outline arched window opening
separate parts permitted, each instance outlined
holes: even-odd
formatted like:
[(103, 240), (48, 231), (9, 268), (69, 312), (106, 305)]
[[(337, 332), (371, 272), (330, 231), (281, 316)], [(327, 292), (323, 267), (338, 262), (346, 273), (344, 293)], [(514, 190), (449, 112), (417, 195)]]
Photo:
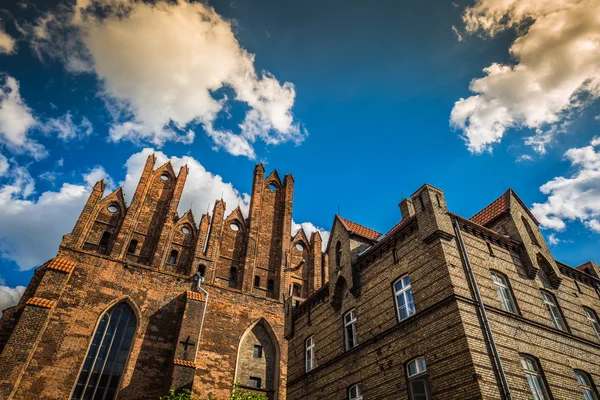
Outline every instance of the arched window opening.
[(106, 230), (103, 234), (99, 243), (99, 246), (103, 247), (107, 247), (109, 243), (111, 237), (111, 233), (107, 231)]
[(138, 241), (134, 239), (130, 241), (127, 251), (127, 253), (134, 254), (136, 250), (138, 243)]
[(525, 355), (521, 355), (520, 357), (523, 370), (524, 370), (525, 378), (528, 384), (534, 398), (538, 400), (543, 400), (550, 399), (542, 374), (541, 369), (537, 361), (533, 358), (529, 356)]
[(591, 376), (588, 373), (581, 370), (574, 370), (575, 375), (585, 400), (598, 400), (598, 394), (594, 385), (593, 384)]
[(363, 400), (363, 389), (361, 384), (356, 384), (351, 386), (348, 390), (348, 399), (351, 400)]
[(176, 264), (177, 262), (178, 254), (177, 250), (172, 250), (169, 257), (168, 262), (170, 264)]
[(198, 267), (198, 272), (199, 276), (204, 277), (205, 277), (206, 270), (206, 266), (202, 264), (201, 263)]
[(267, 290), (269, 291), (273, 291), (274, 289), (274, 281), (273, 279), (269, 279), (267, 283)]
[(521, 216), (522, 221), (529, 236), (532, 243), (537, 246), (541, 246), (540, 245), (529, 223), (525, 217), (523, 216)]
[(259, 288), (260, 286), (260, 278), (259, 276), (255, 276), (254, 281), (254, 287), (255, 287)]
[(135, 334), (137, 322), (135, 314), (127, 303), (121, 302), (114, 306), (103, 315), (97, 327), (71, 397), (72, 400), (99, 399), (112, 400), (116, 398), (120, 382)]
[(429, 381), (425, 359), (423, 357), (419, 357), (408, 363), (406, 367), (406, 371), (408, 382), (409, 396), (411, 400), (431, 400), (431, 395), (429, 385)]
[(340, 268), (342, 265), (342, 254), (341, 243), (339, 240), (336, 245), (335, 252), (335, 261), (336, 267)]
[(234, 381), (253, 387), (262, 389), (267, 393), (263, 393), (270, 399), (275, 398), (274, 394), (277, 393), (279, 385), (279, 361), (280, 354), (278, 342), (270, 326), (266, 320), (261, 318), (259, 321), (247, 328), (240, 340), (238, 351), (238, 355)]

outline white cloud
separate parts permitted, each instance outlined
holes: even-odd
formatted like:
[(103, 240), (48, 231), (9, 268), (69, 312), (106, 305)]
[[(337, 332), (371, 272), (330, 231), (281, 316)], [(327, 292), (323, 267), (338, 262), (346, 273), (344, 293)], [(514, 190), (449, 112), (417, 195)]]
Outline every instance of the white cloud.
[(0, 152), (0, 177), (1, 177), (8, 171), (9, 165), (7, 158), (2, 154)]
[(452, 30), (456, 36), (458, 41), (461, 42), (465, 39), (463, 37), (462, 35), (458, 29), (453, 24), (452, 29)]
[(64, 141), (66, 141), (77, 138), (82, 138), (91, 135), (93, 132), (93, 127), (90, 121), (85, 116), (81, 118), (80, 124), (73, 123), (71, 112), (67, 111), (62, 117), (56, 118), (50, 118), (40, 127), (41, 131), (47, 134), (56, 133), (58, 138)]
[(550, 245), (556, 245), (562, 241), (557, 237), (556, 237), (555, 233), (552, 233), (548, 235), (547, 240)]
[(0, 88), (0, 142), (5, 144), (9, 150), (18, 153), (28, 153), (36, 159), (40, 159), (46, 156), (47, 152), (42, 145), (33, 140), (28, 137), (28, 133), (37, 123), (30, 108), (25, 104), (20, 95), (19, 88), (19, 84), (16, 79), (10, 76), (0, 74), (0, 78), (4, 78), (4, 83)]
[(516, 160), (518, 162), (529, 162), (534, 160), (534, 159), (531, 155), (523, 154), (519, 156), (518, 156)]
[(0, 54), (13, 54), (15, 51), (16, 47), (16, 43), (14, 38), (13, 38), (7, 33), (3, 30), (1, 26), (0, 27)]
[(544, 203), (533, 203), (532, 211), (543, 227), (558, 231), (564, 230), (570, 221), (579, 220), (589, 229), (600, 234), (600, 148), (600, 137), (594, 137), (589, 146), (569, 149), (565, 154), (565, 158), (570, 162), (574, 172), (570, 177), (556, 177), (540, 187), (540, 191), (549, 196)]
[(55, 255), (62, 236), (71, 231), (89, 195), (90, 186), (80, 183), (63, 183), (59, 191), (49, 191), (42, 193), (37, 199), (33, 198), (35, 182), (24, 167), (14, 167), (9, 174), (11, 181), (0, 188), (0, 257), (16, 262), (21, 270), (26, 270), (40, 265)]
[(17, 304), (26, 288), (23, 286), (10, 287), (2, 284), (0, 287), (0, 316), (2, 315), (2, 311)]
[[(115, 122), (109, 134), (114, 141), (126, 140), (150, 142), (159, 147), (167, 141), (181, 141), (188, 143), (194, 140), (190, 130), (200, 124), (217, 146), (233, 154), (255, 158), (253, 144), (259, 139), (268, 144), (277, 144), (289, 141), (299, 143), (307, 133), (294, 120), (291, 110), (295, 100), (295, 89), (291, 83), (281, 83), (269, 72), (257, 73), (254, 66), (254, 56), (241, 47), (234, 34), (231, 25), (206, 4), (183, 1), (176, 3), (158, 2), (154, 4), (124, 0), (80, 1), (66, 14), (63, 7), (56, 14), (46, 14), (32, 29), (31, 41), (41, 56), (48, 55), (61, 59), (69, 71), (86, 72), (92, 69), (102, 82), (102, 93), (115, 118)], [(244, 120), (239, 123), (239, 134), (217, 128), (214, 124), (218, 115), (233, 100), (244, 103), (248, 109)], [(233, 99), (215, 97), (214, 92), (226, 87), (232, 89), (235, 95)], [(92, 11), (102, 6), (103, 16), (98, 19)], [(74, 37), (80, 37), (80, 46), (72, 42)], [(64, 35), (75, 30), (78, 35)]]
[[(562, 132), (570, 113), (583, 107), (600, 96), (600, 2), (596, 0), (478, 0), (475, 5), (465, 10), (463, 17), (468, 33), (480, 32), (491, 37), (503, 30), (513, 28), (517, 29), (517, 37), (510, 47), (510, 53), (515, 61), (514, 66), (495, 63), (484, 69), (485, 76), (472, 81), (469, 88), (474, 94), (466, 99), (462, 98), (456, 102), (451, 114), (450, 120), (453, 127), (462, 131), (469, 150), (475, 153), (491, 151), (492, 145), (501, 141), (507, 130), (513, 128), (527, 128), (536, 130), (536, 136), (525, 142), (542, 154), (556, 134)], [(528, 29), (522, 28), (529, 23)]]

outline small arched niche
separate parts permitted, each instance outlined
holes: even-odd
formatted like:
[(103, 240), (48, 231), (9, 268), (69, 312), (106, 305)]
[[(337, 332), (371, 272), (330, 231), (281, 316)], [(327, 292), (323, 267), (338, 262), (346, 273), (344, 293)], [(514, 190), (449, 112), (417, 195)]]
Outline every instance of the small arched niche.
[(274, 400), (278, 398), (279, 385), (279, 375), (280, 371), (279, 366), (280, 354), (279, 345), (275, 335), (269, 323), (263, 318), (250, 325), (241, 337), (239, 344), (235, 376), (235, 382), (239, 383), (241, 387), (253, 389), (258, 382), (260, 382), (259, 392), (266, 394), (270, 400)]

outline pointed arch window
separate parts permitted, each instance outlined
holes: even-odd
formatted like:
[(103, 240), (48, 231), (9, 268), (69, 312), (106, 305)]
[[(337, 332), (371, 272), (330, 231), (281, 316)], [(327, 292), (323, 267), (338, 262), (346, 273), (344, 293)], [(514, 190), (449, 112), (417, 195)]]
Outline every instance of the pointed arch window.
[(122, 376), (135, 334), (137, 322), (135, 314), (129, 305), (125, 302), (121, 302), (109, 309), (101, 318), (95, 332), (70, 400), (78, 400), (97, 399), (112, 400), (116, 398)]
[(206, 266), (202, 264), (201, 263), (198, 267), (198, 273), (200, 277), (205, 277), (206, 270)]
[(341, 243), (339, 240), (336, 244), (335, 253), (335, 264), (337, 268), (340, 268), (342, 265), (342, 252)]
[(129, 244), (127, 251), (127, 253), (134, 254), (136, 250), (138, 243), (138, 241), (134, 239), (132, 239)]
[(103, 247), (107, 247), (109, 243), (111, 237), (111, 233), (107, 231), (106, 230), (103, 234), (99, 243), (99, 246)]
[(172, 250), (169, 257), (168, 262), (170, 264), (176, 264), (177, 262), (178, 254), (177, 250)]

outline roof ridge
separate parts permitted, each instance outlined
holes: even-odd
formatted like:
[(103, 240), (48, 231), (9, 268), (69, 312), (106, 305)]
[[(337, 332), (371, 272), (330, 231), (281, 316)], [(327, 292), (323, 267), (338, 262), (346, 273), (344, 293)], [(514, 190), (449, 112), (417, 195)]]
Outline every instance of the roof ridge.
[(352, 233), (357, 235), (368, 239), (374, 241), (378, 239), (378, 238), (383, 235), (379, 232), (365, 226), (352, 221), (342, 217), (338, 215), (339, 219), (344, 225), (346, 229)]

